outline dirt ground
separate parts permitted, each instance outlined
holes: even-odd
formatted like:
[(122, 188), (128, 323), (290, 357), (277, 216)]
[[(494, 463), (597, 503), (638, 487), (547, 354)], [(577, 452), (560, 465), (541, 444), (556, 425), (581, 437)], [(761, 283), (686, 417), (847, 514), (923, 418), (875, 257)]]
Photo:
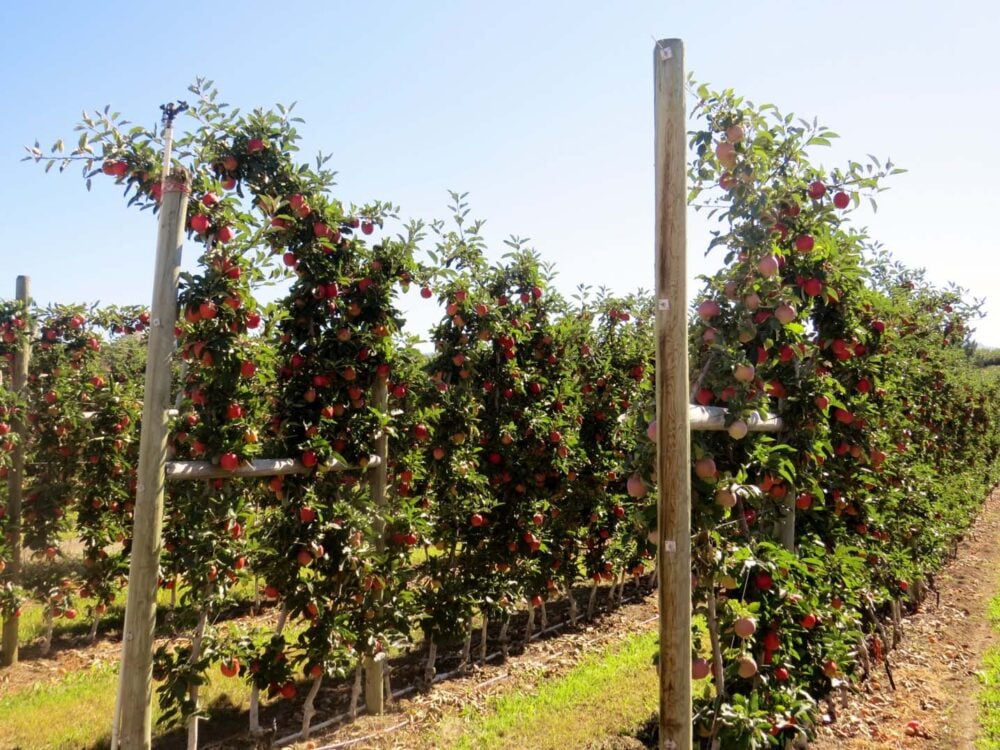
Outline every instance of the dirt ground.
[(591, 624), (581, 621), (576, 629), (564, 629), (533, 641), (523, 652), (503, 663), (491, 662), (484, 666), (475, 666), (468, 674), (447, 679), (426, 693), (415, 692), (396, 702), (386, 714), (380, 717), (362, 716), (354, 722), (318, 732), (310, 741), (282, 747), (299, 749), (346, 747), (373, 750), (438, 750), (427, 743), (426, 732), (448, 714), (456, 714), (470, 706), (485, 708), (487, 700), (494, 695), (530, 690), (538, 682), (566, 673), (585, 656), (635, 634), (649, 632), (657, 627), (656, 594), (648, 594), (642, 598), (599, 616)]
[[(924, 748), (938, 750), (973, 750), (979, 727), (977, 694), (979, 687), (976, 675), (983, 653), (998, 641), (988, 619), (988, 604), (996, 590), (1000, 568), (1000, 490), (995, 490), (985, 503), (978, 519), (959, 544), (956, 557), (934, 579), (940, 599), (932, 592), (916, 612), (903, 619), (904, 637), (898, 648), (890, 653), (888, 659), (896, 688), (892, 690), (885, 670), (881, 665), (847, 702), (836, 701), (837, 720), (822, 729), (818, 741), (809, 746), (814, 750), (891, 750), (897, 748)], [(915, 734), (908, 734), (908, 722), (920, 722)]]

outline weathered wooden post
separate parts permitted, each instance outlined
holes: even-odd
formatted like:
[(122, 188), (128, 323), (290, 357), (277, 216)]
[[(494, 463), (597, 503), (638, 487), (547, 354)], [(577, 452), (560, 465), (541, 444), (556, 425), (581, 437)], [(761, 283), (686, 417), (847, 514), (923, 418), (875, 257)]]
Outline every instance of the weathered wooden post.
[(156, 614), (156, 595), (158, 583), (171, 384), (171, 361), (175, 346), (174, 328), (176, 321), (178, 284), (190, 182), (189, 174), (177, 169), (165, 178), (159, 223), (141, 430), (137, 487), (119, 687), (112, 738), (112, 749), (120, 740), (120, 747), (132, 750), (149, 748), (151, 744), (152, 657)]
[(656, 398), (658, 454), (657, 475), (659, 500), (658, 515), (658, 584), (660, 616), (660, 654), (659, 745), (662, 750), (688, 750), (692, 748), (690, 506), (690, 451), (687, 299), (686, 286), (686, 137), (684, 94), (683, 42), (678, 38), (658, 41), (654, 50), (655, 167), (656, 321)]
[[(16, 413), (11, 422), (12, 430), (18, 439), (13, 454), (13, 461), (8, 474), (7, 541), (11, 559), (7, 574), (7, 580), (18, 586), (21, 582), (21, 559), (22, 555), (21, 512), (25, 464), (25, 450), (27, 438), (27, 427), (24, 413)], [(16, 280), (16, 299), (24, 306), (24, 336), (22, 345), (16, 353), (11, 375), (10, 390), (16, 394), (25, 395), (31, 348), (32, 325), (29, 314), (30, 278), (26, 276), (18, 276)], [(0, 657), (0, 666), (13, 666), (18, 660), (19, 617), (12, 614), (3, 622), (2, 641), (2, 653)]]

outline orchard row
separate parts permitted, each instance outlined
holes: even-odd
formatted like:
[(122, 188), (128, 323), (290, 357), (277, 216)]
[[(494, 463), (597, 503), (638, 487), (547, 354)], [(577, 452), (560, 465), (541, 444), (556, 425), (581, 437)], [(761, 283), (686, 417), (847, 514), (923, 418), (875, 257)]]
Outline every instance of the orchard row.
[[(346, 674), (360, 659), (407, 646), (415, 625), (433, 645), (466, 639), (476, 617), (505, 620), (519, 605), (534, 608), (577, 583), (643, 573), (655, 553), (652, 303), (642, 294), (619, 299), (603, 293), (570, 303), (553, 290), (549, 266), (518, 242), (495, 264), (459, 195), (453, 226), (412, 224), (395, 239), (381, 229), (395, 210), (385, 203), (349, 207), (330, 197), (331, 173), (294, 163), (295, 123), (286, 110), (242, 116), (215, 103), (214, 91), (197, 87), (196, 128), (178, 139), (178, 154), (191, 153), (190, 236), (204, 247), (199, 272), (184, 278), (178, 307), (177, 415), (170, 443), (174, 458), (210, 460), (229, 472), (255, 457), (294, 457), (312, 472), (260, 482), (233, 478), (170, 485), (161, 577), (201, 619), (192, 647), (160, 650), (157, 671), (168, 718), (195, 710), (198, 675), (214, 665), (273, 694), (292, 695), (296, 680)], [(878, 624), (943, 558), (950, 540), (968, 522), (990, 480), (999, 446), (994, 388), (969, 363), (967, 326), (976, 313), (955, 290), (939, 290), (879, 252), (847, 219), (894, 168), (874, 163), (825, 174), (808, 163), (806, 149), (827, 144), (832, 133), (703, 89), (698, 107), (706, 126), (693, 136), (692, 201), (718, 214), (722, 264), (695, 304), (691, 329), (692, 399), (728, 409), (726, 431), (693, 434), (692, 498), (694, 607), (705, 613), (709, 631), (692, 655), (692, 673), (715, 684), (696, 700), (695, 725), (706, 744), (717, 738), (727, 747), (762, 747), (806, 731), (831, 680), (858, 674), (880, 650)], [(85, 545), (86, 580), (50, 580), (33, 593), (64, 616), (86, 601), (96, 617), (125, 582), (143, 364), (142, 311), (33, 310), (33, 377), (26, 400), (16, 405), (32, 424), (24, 539), (33, 550), (58, 558), (60, 536), (72, 521)], [(158, 205), (157, 137), (98, 116), (83, 122), (85, 174), (114, 178), (134, 204)], [(206, 626), (250, 575), (282, 612), (277, 632), (255, 633)], [(429, 354), (416, 349), (396, 304), (411, 285), (444, 310)], [(366, 465), (380, 435), (388, 438), (388, 493), (371, 493)], [(263, 307), (252, 296), (262, 281), (285, 274), (292, 282), (282, 303)], [(27, 312), (5, 307), (4, 347), (15, 347), (27, 334)], [(754, 412), (780, 415), (785, 428), (775, 436), (748, 433), (746, 421)]]

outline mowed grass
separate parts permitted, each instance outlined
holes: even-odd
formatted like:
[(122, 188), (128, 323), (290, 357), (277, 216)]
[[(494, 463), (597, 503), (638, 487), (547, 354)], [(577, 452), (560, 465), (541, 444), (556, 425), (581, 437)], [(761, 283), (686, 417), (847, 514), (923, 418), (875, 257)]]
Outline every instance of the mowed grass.
[(115, 697), (117, 669), (109, 664), (65, 675), (59, 682), (42, 684), (0, 700), (0, 748), (7, 750), (37, 748), (63, 748), (77, 750), (108, 745)]
[(534, 750), (564, 750), (582, 747), (594, 739), (617, 734), (631, 734), (656, 709), (658, 702), (657, 675), (653, 660), (657, 647), (657, 633), (652, 632), (633, 636), (596, 654), (589, 655), (563, 676), (541, 681), (533, 690), (499, 696), (490, 700), (484, 712), (470, 707), (458, 715), (444, 719), (427, 739), (425, 747), (480, 750), (530, 747)]
[[(117, 688), (117, 664), (104, 664), (66, 675), (57, 682), (40, 684), (0, 700), (0, 750), (75, 750), (107, 748), (110, 741), (110, 729)], [(244, 681), (222, 677), (217, 670), (209, 670), (210, 683), (202, 689), (202, 703), (210, 713), (214, 710), (245, 711), (249, 703), (249, 687)], [(154, 693), (154, 721), (160, 716)], [(171, 730), (154, 726), (154, 735)]]
[[(994, 646), (985, 653), (979, 675), (982, 686), (979, 696), (979, 718), (981, 729), (976, 745), (979, 750), (1000, 750), (1000, 646)], [(989, 616), (995, 632), (1000, 633), (1000, 593), (991, 600), (989, 607)]]

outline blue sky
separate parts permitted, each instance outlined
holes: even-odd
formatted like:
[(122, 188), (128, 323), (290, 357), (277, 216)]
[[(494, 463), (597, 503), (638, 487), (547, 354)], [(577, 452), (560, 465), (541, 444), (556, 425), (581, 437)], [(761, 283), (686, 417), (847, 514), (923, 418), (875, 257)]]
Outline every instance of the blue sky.
[[(112, 185), (99, 181), (88, 195), (77, 171), (59, 175), (19, 161), (25, 144), (68, 136), (82, 109), (111, 105), (136, 122), (155, 123), (160, 103), (186, 97), (186, 87), (199, 75), (213, 78), (226, 101), (245, 108), (297, 101), (297, 113), (305, 118), (303, 154), (331, 153), (338, 178), (337, 196), (348, 202), (379, 198), (400, 204), (402, 217), (445, 217), (448, 189), (468, 191), (473, 216), (487, 219), (486, 235), (498, 257), (505, 236), (522, 235), (559, 269), (558, 285), (568, 294), (581, 282), (623, 293), (653, 284), (652, 38), (681, 37), (686, 43), (687, 67), (701, 80), (821, 121), (843, 136), (820, 160), (828, 166), (871, 153), (908, 169), (881, 198), (879, 213), (857, 216), (903, 263), (925, 268), (936, 283), (954, 281), (988, 302), (977, 340), (1000, 347), (1000, 265), (994, 218), (1000, 208), (1000, 152), (995, 143), (1000, 110), (993, 79), (1000, 8), (988, 1), (947, 5), (920, 1), (704, 3), (693, 0), (457, 2), (380, 2), (300, 0), (294, 3), (49, 2), (0, 3), (0, 90), (5, 98), (0, 126), (0, 261), (0, 297), (12, 294), (16, 273), (29, 274), (38, 301), (149, 302), (156, 223), (150, 214), (126, 210)], [(702, 258), (708, 229), (696, 216), (689, 223), (689, 267), (692, 274), (710, 272), (720, 260)], [(411, 322), (422, 333), (438, 313), (415, 298)]]

